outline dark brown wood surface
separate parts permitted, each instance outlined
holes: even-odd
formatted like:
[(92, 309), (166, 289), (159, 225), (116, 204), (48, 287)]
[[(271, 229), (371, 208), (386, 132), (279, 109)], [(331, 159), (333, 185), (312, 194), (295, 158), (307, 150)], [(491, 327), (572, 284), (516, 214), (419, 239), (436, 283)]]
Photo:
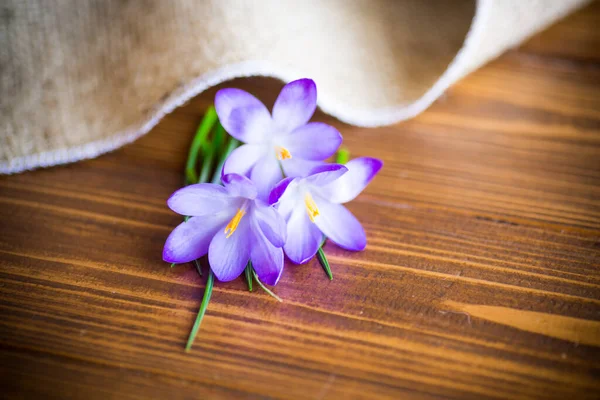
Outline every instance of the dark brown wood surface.
[[(338, 126), (353, 156), (379, 156), (386, 162), (383, 171), (361, 196), (348, 206), (366, 227), (369, 243), (366, 252), (352, 253), (326, 245), (336, 279), (328, 281), (316, 260), (304, 266), (288, 266), (275, 292), (285, 300), (281, 305), (261, 291), (249, 293), (242, 279), (229, 283), (217, 283), (209, 309), (192, 353), (182, 351), (203, 294), (204, 283), (191, 264), (170, 269), (160, 258), (165, 238), (181, 219), (166, 208), (165, 199), (180, 185), (189, 142), (216, 89), (210, 90), (165, 118), (150, 134), (122, 149), (90, 161), (0, 178), (0, 362), (1, 398), (50, 399), (169, 398), (394, 399), (575, 399), (600, 398), (600, 21), (600, 4), (594, 3), (462, 80), (422, 115), (410, 121), (379, 129), (363, 129), (344, 125), (319, 112), (315, 118)], [(273, 101), (282, 83), (259, 78), (228, 83), (255, 93), (268, 103)]]

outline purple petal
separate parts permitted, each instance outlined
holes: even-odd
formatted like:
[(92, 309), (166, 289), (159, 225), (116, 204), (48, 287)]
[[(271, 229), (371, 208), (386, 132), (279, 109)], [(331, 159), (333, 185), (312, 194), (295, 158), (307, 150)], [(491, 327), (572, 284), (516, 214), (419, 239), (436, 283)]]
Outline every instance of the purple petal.
[(316, 167), (311, 170), (310, 175), (305, 178), (305, 181), (309, 183), (314, 186), (322, 186), (334, 181), (344, 175), (348, 170), (344, 165), (338, 164), (325, 164)]
[(297, 207), (292, 213), (287, 223), (287, 240), (284, 246), (284, 250), (289, 259), (296, 264), (300, 264), (305, 263), (311, 259), (316, 253), (322, 240), (323, 235), (315, 223), (311, 222), (304, 207)]
[(258, 143), (264, 141), (271, 131), (272, 123), (271, 117), (267, 109), (262, 102), (250, 94), (242, 90), (233, 88), (220, 89), (215, 96), (215, 107), (220, 122), (229, 134), (239, 140), (246, 143)]
[(237, 197), (242, 197), (247, 198), (252, 200), (257, 197), (257, 188), (251, 180), (244, 176), (235, 173), (233, 174), (229, 174), (223, 175), (222, 180), (223, 183), (230, 196)]
[(174, 192), (168, 200), (167, 203), (170, 209), (181, 215), (198, 216), (210, 215), (231, 208), (235, 211), (237, 199), (231, 197), (225, 188), (221, 186), (207, 183), (205, 184), (196, 184), (185, 187)]
[(282, 160), (281, 163), (287, 177), (304, 177), (309, 175), (310, 171), (316, 167), (325, 164), (321, 161), (305, 160), (301, 158), (291, 156), (294, 158)]
[(253, 267), (261, 281), (269, 285), (276, 285), (282, 273), (284, 262), (282, 249), (274, 246), (266, 237), (259, 232), (256, 232), (251, 250), (250, 258), (252, 262)]
[(289, 177), (280, 181), (272, 190), (269, 195), (268, 203), (271, 205), (279, 201), (280, 198), (283, 194), (291, 182), (294, 178)]
[(165, 244), (163, 252), (163, 260), (167, 262), (176, 263), (182, 263), (192, 261), (203, 256), (208, 252), (209, 246), (216, 232), (225, 226), (228, 220), (233, 217), (233, 213), (220, 213), (215, 215), (190, 218), (187, 222), (184, 222), (177, 226), (168, 237)]
[(289, 83), (283, 87), (274, 105), (272, 113), (276, 126), (282, 132), (287, 133), (307, 123), (315, 112), (316, 106), (317, 91), (314, 81), (307, 79), (301, 79)]
[(283, 218), (273, 207), (256, 205), (253, 210), (252, 216), (256, 221), (260, 230), (273, 245), (277, 247), (283, 247), (286, 240), (287, 233), (285, 220)]
[(325, 235), (339, 246), (345, 249), (355, 251), (363, 250), (366, 246), (366, 235), (359, 221), (343, 205), (332, 203), (316, 194), (313, 198), (319, 211), (319, 215), (315, 217), (315, 223)]
[[(276, 205), (275, 206), (278, 212), (285, 220), (289, 219), (292, 212), (298, 207), (305, 208), (303, 194), (300, 190), (299, 181), (300, 183), (300, 178), (286, 178), (281, 184), (281, 186), (287, 186), (283, 192), (279, 197)], [(273, 201), (277, 196), (282, 188), (278, 187), (272, 191), (273, 197)]]
[(238, 277), (244, 270), (250, 258), (250, 253), (253, 242), (248, 215), (242, 217), (236, 230), (228, 238), (224, 229), (219, 230), (214, 236), (211, 242), (208, 250), (209, 264), (216, 277), (221, 281), (230, 281)]
[(272, 189), (283, 179), (281, 169), (277, 160), (274, 156), (265, 156), (256, 163), (250, 174), (252, 180), (256, 185), (258, 189), (258, 197), (266, 202)]
[(348, 172), (338, 179), (319, 189), (320, 195), (334, 203), (345, 203), (352, 200), (363, 191), (363, 190), (379, 171), (382, 167), (383, 163), (380, 159), (365, 157), (350, 160), (346, 165)]
[(248, 175), (252, 168), (260, 158), (264, 156), (264, 146), (247, 144), (237, 148), (228, 157), (223, 168), (223, 174), (236, 173), (242, 175)]
[(297, 157), (309, 160), (324, 160), (333, 155), (338, 148), (342, 141), (342, 136), (334, 127), (320, 122), (314, 122), (301, 126), (294, 130), (291, 134), (283, 136), (280, 141), (281, 145), (287, 149), (293, 157)]

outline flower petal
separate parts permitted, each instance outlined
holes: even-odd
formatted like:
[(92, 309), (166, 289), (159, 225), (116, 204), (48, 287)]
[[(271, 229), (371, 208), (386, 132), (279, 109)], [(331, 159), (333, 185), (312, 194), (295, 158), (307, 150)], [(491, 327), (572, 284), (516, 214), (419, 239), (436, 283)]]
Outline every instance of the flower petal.
[(322, 186), (334, 181), (344, 175), (348, 170), (344, 165), (338, 164), (323, 164), (312, 169), (309, 176), (307, 176), (304, 180), (313, 186)]
[(247, 144), (248, 145), (243, 145), (234, 150), (228, 157), (223, 168), (223, 174), (236, 173), (242, 175), (248, 175), (252, 168), (260, 158), (264, 156), (264, 146)]
[(289, 177), (280, 181), (272, 190), (269, 195), (269, 199), (268, 204), (272, 205), (278, 202), (281, 197), (286, 190), (287, 188), (294, 178)]
[(287, 239), (284, 248), (285, 253), (291, 261), (297, 264), (307, 263), (316, 253), (322, 241), (323, 235), (315, 223), (311, 222), (304, 207), (297, 207), (291, 214), (287, 224)]
[(233, 88), (226, 88), (218, 91), (215, 97), (215, 107), (220, 122), (229, 134), (239, 140), (246, 143), (260, 143), (270, 134), (272, 125), (271, 117), (267, 108), (256, 98), (250, 94), (242, 90)]
[(266, 202), (271, 191), (283, 178), (281, 170), (277, 160), (274, 156), (265, 156), (256, 163), (250, 174), (251, 179), (256, 184), (258, 191), (258, 197)]
[(225, 188), (219, 185), (207, 184), (196, 184), (185, 187), (174, 192), (168, 200), (167, 204), (170, 209), (181, 215), (194, 216), (214, 215), (216, 213), (231, 208), (235, 208), (237, 199), (231, 197)]
[(230, 196), (247, 198), (252, 200), (257, 197), (257, 188), (253, 182), (248, 178), (244, 176), (237, 174), (233, 173), (231, 174), (227, 174), (222, 176), (222, 181), (226, 189)]
[(304, 177), (310, 174), (311, 171), (316, 167), (325, 164), (321, 161), (306, 160), (297, 157), (293, 157), (293, 158), (282, 160), (281, 163), (287, 177)]
[(355, 251), (363, 250), (366, 246), (366, 235), (360, 223), (353, 214), (342, 205), (333, 203), (317, 195), (313, 197), (319, 211), (319, 215), (315, 217), (315, 223), (325, 235), (339, 246), (345, 249)]
[(297, 157), (309, 160), (324, 160), (334, 154), (342, 142), (342, 136), (334, 127), (320, 122), (313, 122), (299, 127), (290, 134), (281, 137), (280, 144), (289, 151), (292, 157)]
[(363, 190), (379, 171), (384, 163), (379, 159), (367, 157), (360, 157), (352, 160), (345, 164), (349, 171), (338, 179), (319, 189), (320, 195), (334, 203), (345, 203), (352, 200), (363, 191)]
[(224, 229), (219, 230), (214, 236), (210, 244), (208, 251), (209, 264), (216, 277), (221, 281), (230, 281), (238, 277), (244, 270), (250, 258), (251, 247), (253, 243), (248, 216), (243, 216), (235, 230), (228, 238)]
[(282, 249), (274, 246), (261, 232), (255, 232), (253, 244), (251, 250), (250, 258), (252, 262), (253, 267), (261, 281), (269, 285), (276, 285), (282, 273), (284, 262)]
[(283, 218), (274, 207), (263, 205), (255, 205), (252, 216), (257, 223), (260, 230), (273, 245), (277, 247), (283, 247), (286, 240), (287, 233), (285, 220)]
[[(304, 201), (303, 195), (305, 194), (300, 189), (299, 183), (301, 178), (286, 178), (285, 180), (281, 181), (271, 193), (273, 201), (277, 198), (277, 204), (272, 203), (279, 213), (285, 220), (289, 219), (292, 211), (298, 207), (304, 207), (303, 201)], [(278, 192), (283, 189), (283, 186), (286, 186), (281, 195)]]
[(281, 133), (287, 133), (307, 123), (315, 112), (316, 106), (317, 91), (315, 83), (310, 79), (301, 79), (289, 83), (284, 86), (275, 102), (272, 113), (275, 124)]
[(232, 218), (234, 213), (226, 213), (222, 212), (215, 215), (197, 217), (193, 217), (177, 226), (167, 238), (163, 251), (163, 260), (167, 262), (176, 263), (182, 263), (192, 261), (205, 255), (216, 232), (225, 226), (228, 220)]

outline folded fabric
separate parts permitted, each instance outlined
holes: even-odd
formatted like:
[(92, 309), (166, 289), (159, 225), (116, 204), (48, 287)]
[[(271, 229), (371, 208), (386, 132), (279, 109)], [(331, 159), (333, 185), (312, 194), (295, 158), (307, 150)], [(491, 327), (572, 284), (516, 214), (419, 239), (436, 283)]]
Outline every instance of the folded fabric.
[(425, 109), (454, 82), (512, 46), (583, 4), (586, 0), (272, 0), (251, 1), (229, 0), (103, 0), (4, 0), (0, 6), (0, 173), (11, 173), (90, 158), (129, 143), (150, 130), (164, 115), (207, 88), (231, 78), (258, 75), (272, 76), (287, 81), (302, 77), (314, 78), (319, 88), (318, 101), (321, 109), (348, 123), (363, 126), (385, 125), (413, 117)]

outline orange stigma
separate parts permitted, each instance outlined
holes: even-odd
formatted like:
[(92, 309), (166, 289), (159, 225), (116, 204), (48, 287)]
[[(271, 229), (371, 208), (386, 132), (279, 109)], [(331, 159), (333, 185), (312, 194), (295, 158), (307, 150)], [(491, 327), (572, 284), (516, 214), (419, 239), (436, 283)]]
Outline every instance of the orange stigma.
[(310, 193), (306, 193), (304, 201), (305, 201), (306, 210), (308, 214), (310, 221), (314, 223), (315, 221), (315, 217), (316, 217), (320, 214), (316, 204), (313, 199)]
[(244, 210), (238, 209), (237, 213), (235, 215), (230, 221), (228, 224), (225, 229), (226, 238), (229, 238), (236, 230), (242, 218), (245, 214), (246, 213)]
[(290, 153), (286, 148), (279, 146), (275, 146), (275, 150), (277, 159), (280, 160), (291, 159), (292, 157)]

